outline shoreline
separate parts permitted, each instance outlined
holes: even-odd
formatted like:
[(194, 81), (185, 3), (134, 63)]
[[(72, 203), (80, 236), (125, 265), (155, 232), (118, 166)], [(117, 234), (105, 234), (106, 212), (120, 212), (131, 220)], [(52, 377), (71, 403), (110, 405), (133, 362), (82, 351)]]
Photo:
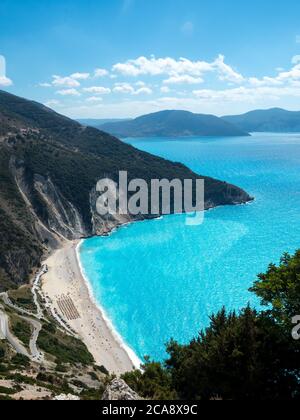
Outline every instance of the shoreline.
[[(89, 238), (83, 238), (77, 240), (63, 241), (59, 249), (55, 250), (42, 262), (48, 266), (48, 272), (42, 277), (41, 287), (44, 294), (51, 303), (51, 309), (58, 313), (65, 322), (80, 338), (85, 344), (90, 352), (93, 356), (97, 365), (102, 365), (112, 374), (120, 375), (136, 369), (140, 369), (143, 363), (139, 358), (134, 351), (126, 342), (118, 331), (102, 306), (96, 299), (90, 282), (81, 263), (80, 256), (80, 248), (84, 240)], [(75, 309), (79, 316), (75, 319), (68, 319), (61, 309), (60, 302), (62, 298), (68, 300), (68, 304), (74, 305)], [(106, 236), (110, 236), (118, 232), (119, 229), (128, 227), (137, 222), (156, 221), (163, 219), (164, 215), (149, 219), (145, 219), (130, 221), (117, 226), (110, 231)], [(208, 211), (214, 210), (222, 206), (218, 206), (204, 210), (204, 214)], [(242, 204), (252, 204), (256, 199), (250, 201)]]
[(85, 283), (88, 290), (90, 299), (97, 308), (101, 314), (101, 315), (107, 326), (110, 330), (114, 338), (119, 344), (122, 349), (126, 352), (133, 365), (136, 369), (140, 369), (140, 368), (143, 363), (139, 358), (134, 351), (125, 341), (121, 335), (116, 328), (103, 307), (96, 299), (90, 282), (81, 263), (80, 256), (80, 248), (82, 244), (85, 239), (81, 239), (76, 246), (76, 256), (78, 265), (81, 272), (82, 277)]
[[(126, 344), (122, 338), (115, 329), (112, 323), (106, 315), (100, 304), (95, 300), (89, 280), (85, 276), (78, 253), (78, 250), (82, 241), (65, 241), (61, 247), (49, 256), (44, 262), (48, 268), (48, 272), (43, 276), (41, 286), (44, 294), (51, 303), (52, 308), (60, 315), (85, 344), (90, 352), (93, 356), (97, 365), (103, 366), (112, 374), (120, 375), (134, 369), (140, 368), (141, 362), (135, 354)], [(64, 311), (66, 304), (72, 308), (72, 314)]]

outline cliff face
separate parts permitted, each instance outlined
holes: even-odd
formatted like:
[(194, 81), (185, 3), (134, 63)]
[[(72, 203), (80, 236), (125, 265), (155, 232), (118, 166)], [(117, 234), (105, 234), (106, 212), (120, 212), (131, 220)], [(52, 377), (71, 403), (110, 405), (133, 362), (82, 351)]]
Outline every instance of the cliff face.
[(251, 199), (247, 193), (238, 187), (209, 178), (197, 175), (181, 164), (173, 163), (139, 151), (113, 137), (92, 128), (87, 128), (40, 105), (0, 91), (0, 278), (0, 290), (26, 282), (32, 269), (38, 265), (43, 254), (58, 246), (62, 240), (68, 240), (107, 233), (117, 226), (142, 217), (138, 216), (100, 217), (96, 210), (97, 193), (95, 188), (98, 180), (107, 177), (117, 181), (119, 170), (127, 170), (129, 179), (141, 178), (150, 183), (151, 178), (184, 179), (205, 178), (205, 202), (206, 208), (222, 205), (244, 203)]

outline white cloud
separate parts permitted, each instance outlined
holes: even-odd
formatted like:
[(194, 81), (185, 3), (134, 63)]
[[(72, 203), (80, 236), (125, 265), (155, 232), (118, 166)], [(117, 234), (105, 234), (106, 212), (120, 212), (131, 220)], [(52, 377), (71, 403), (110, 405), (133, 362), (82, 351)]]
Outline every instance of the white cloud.
[(203, 79), (198, 77), (198, 78), (192, 76), (186, 75), (174, 75), (176, 76), (171, 76), (171, 77), (163, 81), (164, 84), (200, 84), (204, 82), (204, 80)]
[(276, 78), (276, 80), (284, 82), (288, 82), (300, 79), (300, 64), (297, 64), (288, 71), (280, 72)]
[(151, 89), (147, 87), (142, 87), (132, 93), (135, 95), (140, 95), (144, 94), (147, 95), (151, 95), (153, 93), (152, 89)]
[(69, 88), (71, 89), (65, 89), (57, 91), (56, 93), (63, 96), (79, 96), (81, 95), (79, 91), (73, 88)]
[(8, 87), (13, 85), (13, 84), (12, 80), (8, 78), (5, 76), (0, 76), (0, 86), (3, 87)]
[[(54, 76), (52, 85), (62, 87), (56, 93), (65, 96), (80, 96), (80, 93), (87, 93), (85, 101), (73, 101), (74, 111), (81, 109), (89, 113), (89, 105), (94, 111), (98, 107), (104, 112), (120, 109), (120, 115), (115, 112), (111, 115), (118, 116), (135, 112), (159, 110), (165, 107), (177, 109), (190, 109), (194, 111), (204, 111), (216, 113), (221, 109), (227, 114), (230, 107), (236, 111), (246, 111), (253, 107), (277, 106), (298, 108), (298, 103), (300, 96), (300, 55), (296, 55), (291, 59), (292, 63), (289, 68), (278, 67), (272, 76), (243, 75), (226, 63), (224, 56), (220, 54), (216, 59), (210, 62), (206, 61), (194, 61), (184, 58), (176, 59), (168, 57), (164, 58), (143, 57), (116, 64), (110, 74), (105, 69), (100, 69), (99, 77), (106, 75), (118, 77), (122, 82), (117, 83), (109, 78), (110, 86), (86, 86), (81, 90), (77, 89), (81, 81), (86, 80), (88, 73), (74, 73), (67, 77)], [(104, 100), (103, 95), (113, 92), (119, 97), (117, 102), (115, 96), (108, 97), (104, 105), (100, 105)], [(139, 108), (133, 109), (138, 104), (146, 104)], [(71, 101), (66, 101), (62, 106), (67, 106)], [(142, 97), (143, 96), (154, 94), (151, 98)], [(137, 100), (138, 95), (141, 95), (141, 100)], [(44, 83), (45, 88), (51, 84)], [(133, 76), (138, 79), (128, 79)], [(94, 73), (89, 78), (94, 78)], [(81, 103), (77, 107), (76, 102)]]
[(109, 75), (109, 73), (106, 69), (98, 68), (97, 68), (94, 73), (94, 77), (97, 78), (104, 77), (108, 75)]
[(152, 76), (167, 75), (174, 77), (181, 75), (197, 77), (202, 77), (205, 73), (212, 72), (218, 73), (220, 80), (233, 82), (239, 84), (244, 81), (244, 77), (227, 64), (225, 62), (225, 58), (223, 55), (219, 55), (213, 62), (199, 61), (192, 61), (185, 58), (181, 58), (178, 60), (169, 57), (156, 59), (153, 55), (150, 59), (142, 56), (134, 60), (129, 60), (124, 63), (118, 63), (113, 66), (113, 71), (121, 74), (125, 76), (131, 76), (150, 75)]
[(110, 94), (112, 89), (104, 87), (100, 86), (91, 86), (93, 87), (84, 88), (83, 91), (88, 93), (101, 94)]
[(70, 88), (74, 87), (79, 87), (80, 85), (80, 83), (75, 79), (69, 76), (67, 77), (63, 77), (56, 75), (54, 75), (53, 78), (52, 85), (56, 87), (60, 86), (61, 87), (70, 87)]
[(244, 78), (241, 74), (237, 72), (231, 67), (225, 63), (225, 58), (223, 55), (219, 55), (219, 57), (215, 60), (214, 64), (216, 68), (220, 74), (219, 78), (224, 81), (224, 80), (239, 84), (243, 82)]
[(7, 77), (6, 74), (6, 60), (4, 56), (0, 55), (0, 87), (8, 87), (12, 85), (13, 84), (12, 80)]
[(142, 86), (137, 89), (135, 89), (130, 83), (126, 83), (125, 82), (121, 83), (116, 83), (113, 90), (114, 93), (128, 94), (133, 95), (140, 95), (144, 94), (145, 95), (149, 95), (153, 93), (152, 89), (146, 86), (147, 85), (143, 82), (139, 82), (135, 85), (140, 86)]
[(136, 91), (135, 90), (129, 83), (116, 83), (114, 89), (113, 87), (113, 92), (117, 93), (126, 94), (132, 94)]
[(221, 101), (219, 100), (234, 102), (238, 101), (255, 103), (259, 99), (267, 99), (277, 100), (285, 96), (300, 97), (300, 86), (297, 90), (295, 87), (274, 87), (263, 86), (259, 87), (255, 87), (251, 88), (243, 87), (221, 90), (212, 90), (208, 89), (196, 90), (192, 92), (197, 98), (202, 99), (214, 101)]
[(292, 59), (291, 63), (295, 65), (298, 64), (300, 61), (300, 55), (295, 55)]
[(85, 100), (88, 102), (94, 103), (98, 102), (102, 102), (103, 100), (103, 98), (95, 96), (91, 96), (93, 97), (89, 97)]
[(259, 79), (255, 77), (251, 77), (248, 79), (250, 84), (251, 85), (255, 86), (259, 86), (278, 85), (278, 86), (283, 84), (282, 83), (280, 80), (278, 80), (275, 78), (265, 76), (261, 79)]
[(293, 66), (290, 70), (284, 70), (280, 68), (277, 69), (277, 75), (273, 77), (265, 76), (260, 79), (255, 77), (251, 77), (246, 80), (250, 85), (255, 87), (264, 86), (270, 86), (268, 87), (277, 86), (282, 86), (282, 90), (283, 89), (288, 86), (295, 86), (295, 82), (296, 83), (300, 81), (300, 57), (298, 54), (292, 58), (292, 62)]
[(164, 93), (168, 93), (172, 90), (167, 86), (162, 86), (160, 89), (161, 92)]
[(90, 73), (85, 73), (75, 72), (77, 73), (73, 73), (70, 77), (71, 79), (80, 80), (85, 80), (89, 79), (90, 75)]
[(168, 75), (185, 74), (189, 74), (199, 76), (208, 71), (212, 71), (212, 64), (202, 61), (193, 62), (184, 58), (177, 60), (169, 57), (156, 59), (153, 55), (150, 59), (142, 56), (134, 60), (129, 60), (124, 63), (118, 63), (113, 66), (113, 71), (128, 76), (150, 75), (154, 76), (166, 74)]

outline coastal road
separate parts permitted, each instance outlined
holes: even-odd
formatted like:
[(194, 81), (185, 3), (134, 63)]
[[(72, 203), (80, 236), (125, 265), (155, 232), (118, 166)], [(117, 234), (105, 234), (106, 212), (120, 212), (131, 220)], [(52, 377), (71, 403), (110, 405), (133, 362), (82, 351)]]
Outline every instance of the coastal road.
[(0, 294), (0, 296), (5, 304), (23, 315), (34, 316), (32, 317), (37, 317), (37, 315), (23, 308), (18, 307), (17, 305), (13, 304), (11, 300), (10, 300), (7, 292), (4, 292)]
[(23, 315), (30, 316), (39, 319), (43, 319), (44, 315), (43, 314), (43, 310), (39, 302), (38, 297), (38, 293), (40, 286), (41, 279), (44, 274), (47, 273), (48, 269), (46, 265), (43, 265), (43, 266), (40, 271), (36, 274), (31, 291), (32, 293), (34, 302), (37, 309), (37, 313), (34, 313), (30, 311), (13, 304), (9, 297), (7, 292), (0, 293), (0, 296), (3, 300), (5, 304), (9, 306)]
[[(40, 272), (37, 273), (32, 288), (32, 292), (35, 304), (38, 312), (35, 314), (25, 309), (13, 304), (10, 299), (7, 292), (1, 293), (0, 296), (3, 300), (5, 304), (22, 314), (21, 318), (30, 324), (33, 328), (33, 330), (29, 345), (30, 356), (24, 346), (20, 343), (18, 339), (12, 335), (9, 329), (9, 325), (8, 316), (0, 309), (0, 339), (7, 339), (17, 352), (18, 353), (25, 355), (35, 362), (40, 363), (44, 362), (44, 353), (40, 351), (37, 346), (37, 342), (42, 326), (41, 322), (39, 320), (43, 318), (43, 311), (39, 303), (37, 294), (40, 284), (41, 277), (48, 271), (47, 266), (43, 266)], [(37, 318), (35, 320), (31, 317)]]
[(30, 358), (30, 356), (25, 348), (15, 336), (10, 333), (9, 326), (8, 317), (0, 308), (0, 326), (1, 336), (8, 341), (15, 350), (17, 353), (21, 354)]
[(44, 362), (44, 354), (40, 351), (39, 351), (37, 346), (37, 342), (42, 326), (40, 322), (30, 318), (24, 317), (22, 317), (24, 320), (31, 324), (33, 328), (33, 332), (31, 337), (29, 346), (30, 350), (30, 358), (34, 361), (40, 363)]
[[(33, 330), (29, 345), (30, 353), (29, 355), (27, 351), (17, 338), (12, 335), (9, 329), (9, 319), (5, 312), (2, 311), (0, 305), (0, 339), (7, 339), (8, 341), (16, 351), (16, 352), (24, 355), (28, 357), (34, 362), (41, 363), (44, 361), (44, 353), (40, 351), (37, 346), (37, 342), (42, 326), (41, 322), (39, 320), (43, 318), (43, 309), (42, 309), (38, 299), (38, 292), (40, 285), (41, 277), (48, 271), (47, 266), (44, 265), (40, 271), (36, 275), (32, 289), (33, 298), (38, 312), (35, 314), (25, 309), (13, 304), (9, 298), (8, 293), (5, 292), (0, 294), (0, 296), (3, 300), (5, 304), (9, 306), (21, 314), (22, 314), (21, 318), (30, 324), (33, 328)], [(35, 320), (31, 317), (37, 318)]]

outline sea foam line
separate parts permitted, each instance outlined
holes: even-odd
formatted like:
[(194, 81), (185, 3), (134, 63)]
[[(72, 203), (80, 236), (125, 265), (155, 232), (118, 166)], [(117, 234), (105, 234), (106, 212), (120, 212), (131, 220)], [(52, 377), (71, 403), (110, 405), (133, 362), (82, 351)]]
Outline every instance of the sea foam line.
[(88, 278), (82, 265), (80, 257), (80, 248), (82, 245), (84, 240), (81, 240), (76, 247), (76, 256), (78, 264), (82, 277), (84, 280), (91, 300), (100, 312), (103, 319), (108, 328), (111, 332), (114, 338), (120, 346), (126, 353), (135, 368), (140, 370), (143, 363), (133, 350), (127, 345), (125, 341), (119, 333), (106, 313), (103, 307), (99, 303), (96, 298), (93, 291), (91, 283)]

